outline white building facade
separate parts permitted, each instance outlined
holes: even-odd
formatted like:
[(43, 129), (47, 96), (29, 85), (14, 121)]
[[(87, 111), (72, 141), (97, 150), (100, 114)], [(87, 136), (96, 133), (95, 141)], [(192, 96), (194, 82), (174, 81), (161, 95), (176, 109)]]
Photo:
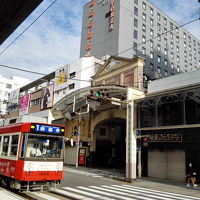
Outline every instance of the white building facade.
[(6, 114), (7, 102), (8, 102), (9, 94), (11, 91), (21, 87), (29, 83), (30, 81), (30, 80), (20, 77), (14, 76), (9, 78), (3, 77), (1, 74), (0, 77), (0, 108), (1, 114)]

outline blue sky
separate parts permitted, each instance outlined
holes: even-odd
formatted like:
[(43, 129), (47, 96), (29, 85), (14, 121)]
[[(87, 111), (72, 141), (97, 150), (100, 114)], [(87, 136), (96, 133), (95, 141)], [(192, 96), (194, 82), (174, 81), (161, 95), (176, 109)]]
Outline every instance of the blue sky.
[[(59, 0), (38, 19), (35, 23), (0, 56), (0, 64), (12, 66), (47, 74), (66, 64), (71, 62), (79, 58), (81, 29), (82, 23), (82, 8), (89, 0)], [(182, 24), (198, 17), (198, 10), (200, 6), (197, 0), (149, 0), (155, 5), (178, 23)], [(0, 47), (0, 52), (4, 50), (22, 31), (40, 15), (54, 0), (45, 0), (39, 6)], [(5, 76), (9, 77), (14, 75), (19, 76), (33, 80), (40, 77), (40, 76), (18, 71), (1, 68), (1, 73)], [(200, 40), (200, 20), (185, 27), (195, 36)]]

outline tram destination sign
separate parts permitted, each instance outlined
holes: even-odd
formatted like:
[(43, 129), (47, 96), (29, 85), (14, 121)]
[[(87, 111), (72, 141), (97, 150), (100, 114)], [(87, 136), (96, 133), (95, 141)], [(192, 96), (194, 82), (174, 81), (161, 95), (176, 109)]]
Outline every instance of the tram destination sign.
[(38, 133), (48, 134), (59, 135), (64, 135), (64, 131), (65, 131), (63, 127), (55, 126), (51, 125), (39, 124), (31, 124), (31, 129), (30, 127), (31, 132)]
[(149, 137), (148, 142), (170, 142), (168, 143), (173, 142), (182, 142), (182, 133), (170, 133), (168, 134), (149, 134)]

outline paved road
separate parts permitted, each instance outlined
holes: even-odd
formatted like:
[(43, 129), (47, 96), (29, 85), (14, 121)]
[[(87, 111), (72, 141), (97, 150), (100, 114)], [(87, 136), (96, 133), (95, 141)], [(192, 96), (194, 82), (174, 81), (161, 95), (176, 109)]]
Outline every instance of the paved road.
[(181, 185), (157, 182), (147, 180), (143, 180), (137, 181), (133, 183), (129, 183), (121, 181), (113, 180), (109, 174), (109, 173), (98, 170), (92, 170), (81, 168), (78, 169), (74, 168), (64, 167), (64, 173), (63, 180), (60, 187), (56, 189), (51, 192), (31, 192), (25, 193), (21, 197), (9, 191), (4, 190), (0, 190), (0, 200), (20, 200), (24, 199), (41, 200), (94, 200), (101, 200), (99, 199), (108, 200), (169, 200), (200, 200), (200, 190), (191, 188), (186, 188), (183, 184)]

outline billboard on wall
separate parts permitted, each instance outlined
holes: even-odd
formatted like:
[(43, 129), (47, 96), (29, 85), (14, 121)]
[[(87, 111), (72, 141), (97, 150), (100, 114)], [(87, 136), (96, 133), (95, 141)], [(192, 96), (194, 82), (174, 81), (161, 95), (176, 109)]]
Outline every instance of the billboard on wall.
[(53, 106), (53, 85), (50, 85), (50, 86), (43, 88), (41, 103), (41, 109), (45, 109), (49, 108)]
[(29, 105), (30, 99), (30, 94), (25, 94), (27, 95), (22, 96), (20, 100), (19, 115), (23, 115), (28, 114)]
[(20, 89), (18, 89), (20, 88), (16, 89), (10, 92), (9, 99), (9, 104), (18, 104), (19, 94)]
[(54, 90), (56, 91), (64, 88), (67, 87), (68, 70), (68, 66), (70, 65), (66, 65), (56, 70), (55, 75), (55, 86)]

